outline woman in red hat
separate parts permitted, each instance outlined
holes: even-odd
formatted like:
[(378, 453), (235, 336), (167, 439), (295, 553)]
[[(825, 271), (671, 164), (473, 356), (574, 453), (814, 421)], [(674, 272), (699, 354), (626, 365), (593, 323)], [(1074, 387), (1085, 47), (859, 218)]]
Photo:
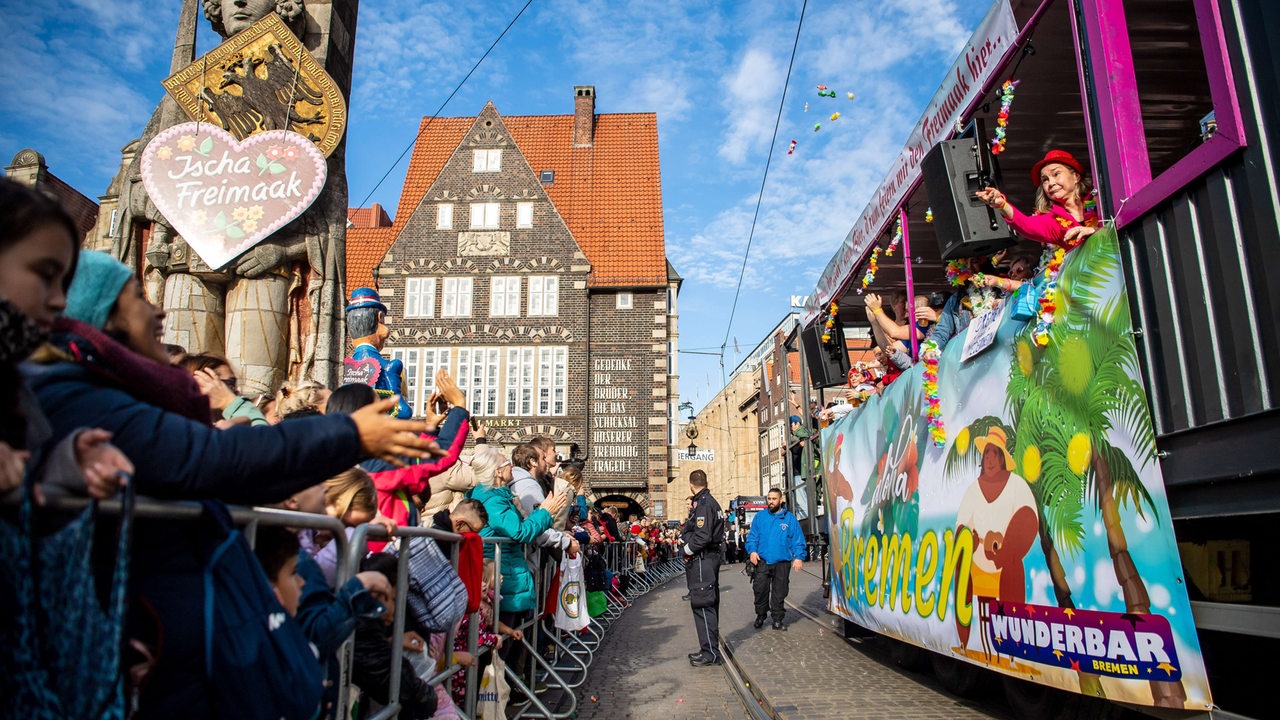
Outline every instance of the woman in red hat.
[(1050, 151), (1032, 167), (1031, 176), (1037, 187), (1035, 199), (1035, 212), (1029, 217), (1012, 206), (1001, 191), (987, 186), (975, 194), (979, 199), (1004, 216), (1010, 226), (1022, 236), (1039, 242), (1073, 248), (1097, 230), (1099, 220), (1088, 182), (1084, 178), (1082, 165), (1068, 152), (1056, 149)]

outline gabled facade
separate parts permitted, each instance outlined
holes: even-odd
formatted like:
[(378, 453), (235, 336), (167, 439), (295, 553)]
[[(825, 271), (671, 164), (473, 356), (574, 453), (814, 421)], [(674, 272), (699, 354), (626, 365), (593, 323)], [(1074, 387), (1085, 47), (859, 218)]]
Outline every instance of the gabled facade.
[(390, 310), (387, 354), (405, 361), (408, 402), (420, 416), (437, 368), (448, 367), (467, 396), (473, 414), (488, 426), (495, 441), (508, 447), (538, 434), (554, 438), (564, 456), (575, 443), (588, 458), (584, 471), (595, 501), (662, 515), (667, 508), (651, 503), (650, 489), (664, 490), (671, 470), (669, 403), (676, 400), (674, 299), (679, 280), (665, 259), (655, 117), (651, 114), (594, 115), (594, 87), (577, 87), (574, 115), (502, 117), (491, 102), (475, 118), (424, 119), (396, 217), (390, 228), (370, 228), (348, 234), (348, 285), (375, 284)]

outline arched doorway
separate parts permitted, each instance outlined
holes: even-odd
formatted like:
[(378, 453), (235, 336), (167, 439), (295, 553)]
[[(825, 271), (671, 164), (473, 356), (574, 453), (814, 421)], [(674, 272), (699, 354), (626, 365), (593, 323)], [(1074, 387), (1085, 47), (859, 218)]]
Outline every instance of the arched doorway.
[(613, 507), (617, 509), (619, 520), (626, 520), (632, 515), (642, 518), (646, 516), (644, 508), (634, 499), (625, 495), (617, 494), (608, 494), (595, 499), (594, 505), (597, 509), (602, 510), (607, 507)]

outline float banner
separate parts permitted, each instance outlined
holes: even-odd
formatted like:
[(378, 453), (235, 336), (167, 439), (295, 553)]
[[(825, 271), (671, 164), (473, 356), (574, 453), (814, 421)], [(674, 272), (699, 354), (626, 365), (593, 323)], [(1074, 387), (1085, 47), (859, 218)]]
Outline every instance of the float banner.
[(1047, 345), (1040, 347), (1030, 337), (1037, 321), (1014, 321), (1005, 302), (991, 346), (966, 361), (962, 359), (970, 327), (944, 345), (936, 382), (946, 439), (939, 448), (931, 436), (920, 367), (916, 367), (822, 432), (821, 443), (831, 543), (831, 611), (872, 630), (1005, 674), (1083, 694), (1141, 705), (1209, 710), (1212, 701), (1172, 525), (1136, 352), (1115, 233), (1103, 228), (1066, 256), (1053, 301), (1056, 307)]
[(988, 647), (998, 647), (1002, 652), (1040, 663), (1111, 676), (1179, 680), (1181, 669), (1173, 664), (1173, 639), (1168, 621), (1160, 615), (1123, 614), (1108, 613), (1029, 604), (1007, 603), (991, 599), (982, 599), (981, 615), (988, 630)]
[(805, 300), (803, 321), (807, 326), (833, 300), (891, 218), (895, 219), (906, 194), (920, 177), (920, 165), (925, 155), (938, 142), (949, 137), (966, 109), (980, 96), (1006, 55), (1013, 51), (1017, 33), (1016, 21), (1007, 0), (996, 0), (947, 73), (888, 173), (824, 270), (814, 291)]

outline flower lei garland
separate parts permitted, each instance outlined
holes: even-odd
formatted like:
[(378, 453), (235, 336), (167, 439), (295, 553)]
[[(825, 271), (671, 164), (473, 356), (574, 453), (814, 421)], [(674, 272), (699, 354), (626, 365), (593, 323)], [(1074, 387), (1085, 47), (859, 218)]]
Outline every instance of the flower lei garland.
[(921, 346), (920, 357), (923, 364), (922, 384), (925, 397), (929, 431), (935, 447), (944, 447), (946, 442), (946, 433), (941, 411), (938, 381), (938, 370), (940, 351), (936, 342), (932, 339), (927, 339)]
[(881, 252), (881, 248), (876, 247), (873, 252), (861, 283), (861, 287), (857, 290), (858, 294), (862, 294), (864, 290), (874, 282), (875, 277), (878, 267), (878, 258)]
[(1031, 334), (1034, 343), (1041, 348), (1049, 344), (1049, 332), (1055, 319), (1058, 279), (1066, 253), (1066, 247), (1046, 248), (1045, 255), (1049, 257), (1043, 272), (1046, 283), (1039, 302), (1040, 308), (1036, 325)]
[(946, 278), (951, 285), (958, 287), (964, 286), (968, 282), (967, 294), (970, 301), (970, 308), (975, 317), (985, 314), (994, 308), (996, 304), (995, 290), (985, 285), (985, 275), (975, 270), (985, 260), (982, 258), (961, 258), (948, 261), (946, 265)]
[(951, 285), (957, 287), (963, 286), (974, 273), (969, 259), (965, 258), (959, 258), (947, 261), (946, 266), (946, 278)]
[(1020, 81), (1009, 79), (1004, 82), (1001, 87), (1001, 107), (997, 117), (997, 126), (994, 137), (991, 142), (991, 153), (996, 156), (1004, 151), (1006, 144), (1006, 137), (1009, 113), (1014, 97), (1014, 90)]
[(901, 222), (901, 216), (895, 226), (894, 232), (891, 240), (885, 251), (886, 256), (893, 256), (903, 237), (903, 230)]
[(838, 311), (838, 304), (833, 301), (830, 305), (827, 318), (824, 325), (824, 330), (822, 336), (823, 343), (830, 343), (832, 336), (832, 332), (836, 319)]
[(986, 277), (984, 273), (978, 272), (971, 275), (970, 284), (967, 290), (971, 308), (974, 317), (981, 316), (994, 309), (997, 301), (994, 289), (986, 285)]

